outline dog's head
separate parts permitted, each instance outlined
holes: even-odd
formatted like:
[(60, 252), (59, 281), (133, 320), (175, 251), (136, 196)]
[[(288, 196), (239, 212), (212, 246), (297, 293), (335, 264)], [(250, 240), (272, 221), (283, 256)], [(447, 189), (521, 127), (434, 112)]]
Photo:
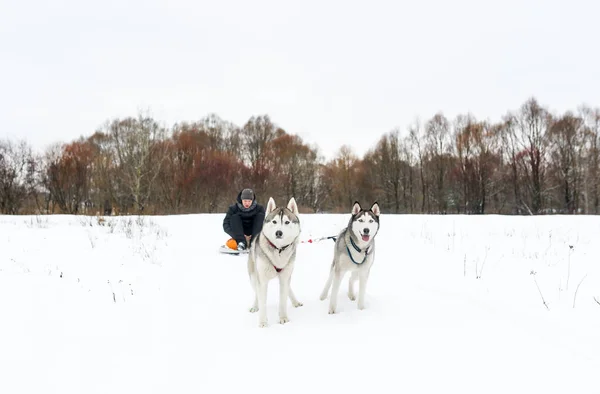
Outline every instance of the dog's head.
[(277, 207), (274, 200), (271, 196), (266, 206), (265, 219), (263, 225), (262, 232), (267, 238), (271, 242), (278, 248), (283, 247), (290, 244), (296, 240), (300, 234), (301, 229), (298, 214), (298, 208), (295, 200), (292, 196), (286, 207)]
[(379, 221), (380, 211), (377, 201), (372, 205), (370, 209), (366, 210), (361, 208), (360, 204), (357, 200), (352, 207), (352, 216), (350, 222), (351, 229), (357, 239), (366, 243), (370, 242), (376, 235), (379, 229)]

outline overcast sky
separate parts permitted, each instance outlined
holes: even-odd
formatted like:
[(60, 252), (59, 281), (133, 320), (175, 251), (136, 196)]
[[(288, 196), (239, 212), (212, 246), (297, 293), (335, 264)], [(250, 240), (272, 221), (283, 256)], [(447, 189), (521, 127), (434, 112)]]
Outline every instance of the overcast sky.
[(268, 114), (277, 125), (317, 146), (330, 158), (344, 144), (350, 145), (360, 157), (384, 134), (397, 127), (403, 130), (418, 117), (426, 120), (440, 110), (450, 118), (467, 111), (481, 119), (495, 120), (533, 96), (552, 111), (576, 110), (580, 104), (600, 105), (599, 1), (514, 0), (338, 1), (286, 1), (108, 0), (91, 2), (79, 0), (0, 0), (0, 139), (25, 139), (39, 150), (54, 142), (69, 142), (82, 135), (89, 136), (108, 119), (136, 115), (140, 109), (149, 109), (155, 118), (168, 126), (180, 121), (196, 121), (210, 113), (241, 126), (253, 115)]

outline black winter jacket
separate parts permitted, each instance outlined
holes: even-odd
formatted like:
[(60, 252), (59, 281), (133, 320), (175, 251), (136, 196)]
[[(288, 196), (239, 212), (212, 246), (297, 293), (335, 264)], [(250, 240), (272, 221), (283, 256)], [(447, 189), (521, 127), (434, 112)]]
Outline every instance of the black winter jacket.
[(252, 236), (252, 241), (255, 237), (262, 229), (265, 216), (265, 208), (256, 202), (256, 195), (249, 209), (243, 207), (241, 199), (241, 191), (237, 195), (236, 203), (230, 206), (223, 221), (223, 228), (226, 233), (230, 234), (232, 231), (230, 220), (232, 215), (240, 215), (244, 231), (244, 234)]

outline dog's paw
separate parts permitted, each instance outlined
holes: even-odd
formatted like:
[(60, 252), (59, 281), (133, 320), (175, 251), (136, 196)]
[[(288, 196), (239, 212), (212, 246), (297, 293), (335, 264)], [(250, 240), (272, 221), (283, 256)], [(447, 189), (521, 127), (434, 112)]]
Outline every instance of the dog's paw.
[(258, 311), (259, 309), (256, 307), (251, 307), (250, 309), (249, 307), (249, 312), (254, 313)]
[(287, 317), (280, 317), (280, 321), (279, 319), (280, 324), (284, 324), (289, 322), (289, 318)]
[(293, 305), (295, 308), (303, 306), (303, 303), (299, 302), (295, 302), (297, 303), (293, 303)]
[(357, 307), (359, 311), (360, 310), (364, 310), (365, 309), (365, 305), (361, 303), (359, 303)]
[(348, 293), (348, 297), (351, 301), (355, 301), (356, 299), (356, 297), (354, 293)]
[(320, 300), (323, 301), (327, 298), (327, 294), (325, 293), (320, 295)]
[(331, 308), (330, 306), (328, 313), (329, 314), (335, 314), (336, 312), (335, 308)]
[(264, 328), (268, 327), (268, 322), (266, 321), (262, 322), (259, 322), (259, 328)]

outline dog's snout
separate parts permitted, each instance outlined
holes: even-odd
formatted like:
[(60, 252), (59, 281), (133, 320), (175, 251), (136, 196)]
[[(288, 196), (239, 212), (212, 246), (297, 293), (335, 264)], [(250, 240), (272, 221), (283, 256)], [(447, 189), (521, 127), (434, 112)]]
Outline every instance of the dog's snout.
[(369, 234), (370, 230), (369, 228), (364, 228), (363, 230), (363, 234)]
[(281, 230), (277, 230), (279, 231), (276, 231), (275, 235), (277, 236), (275, 237), (279, 237), (278, 238), (283, 236), (283, 232)]

